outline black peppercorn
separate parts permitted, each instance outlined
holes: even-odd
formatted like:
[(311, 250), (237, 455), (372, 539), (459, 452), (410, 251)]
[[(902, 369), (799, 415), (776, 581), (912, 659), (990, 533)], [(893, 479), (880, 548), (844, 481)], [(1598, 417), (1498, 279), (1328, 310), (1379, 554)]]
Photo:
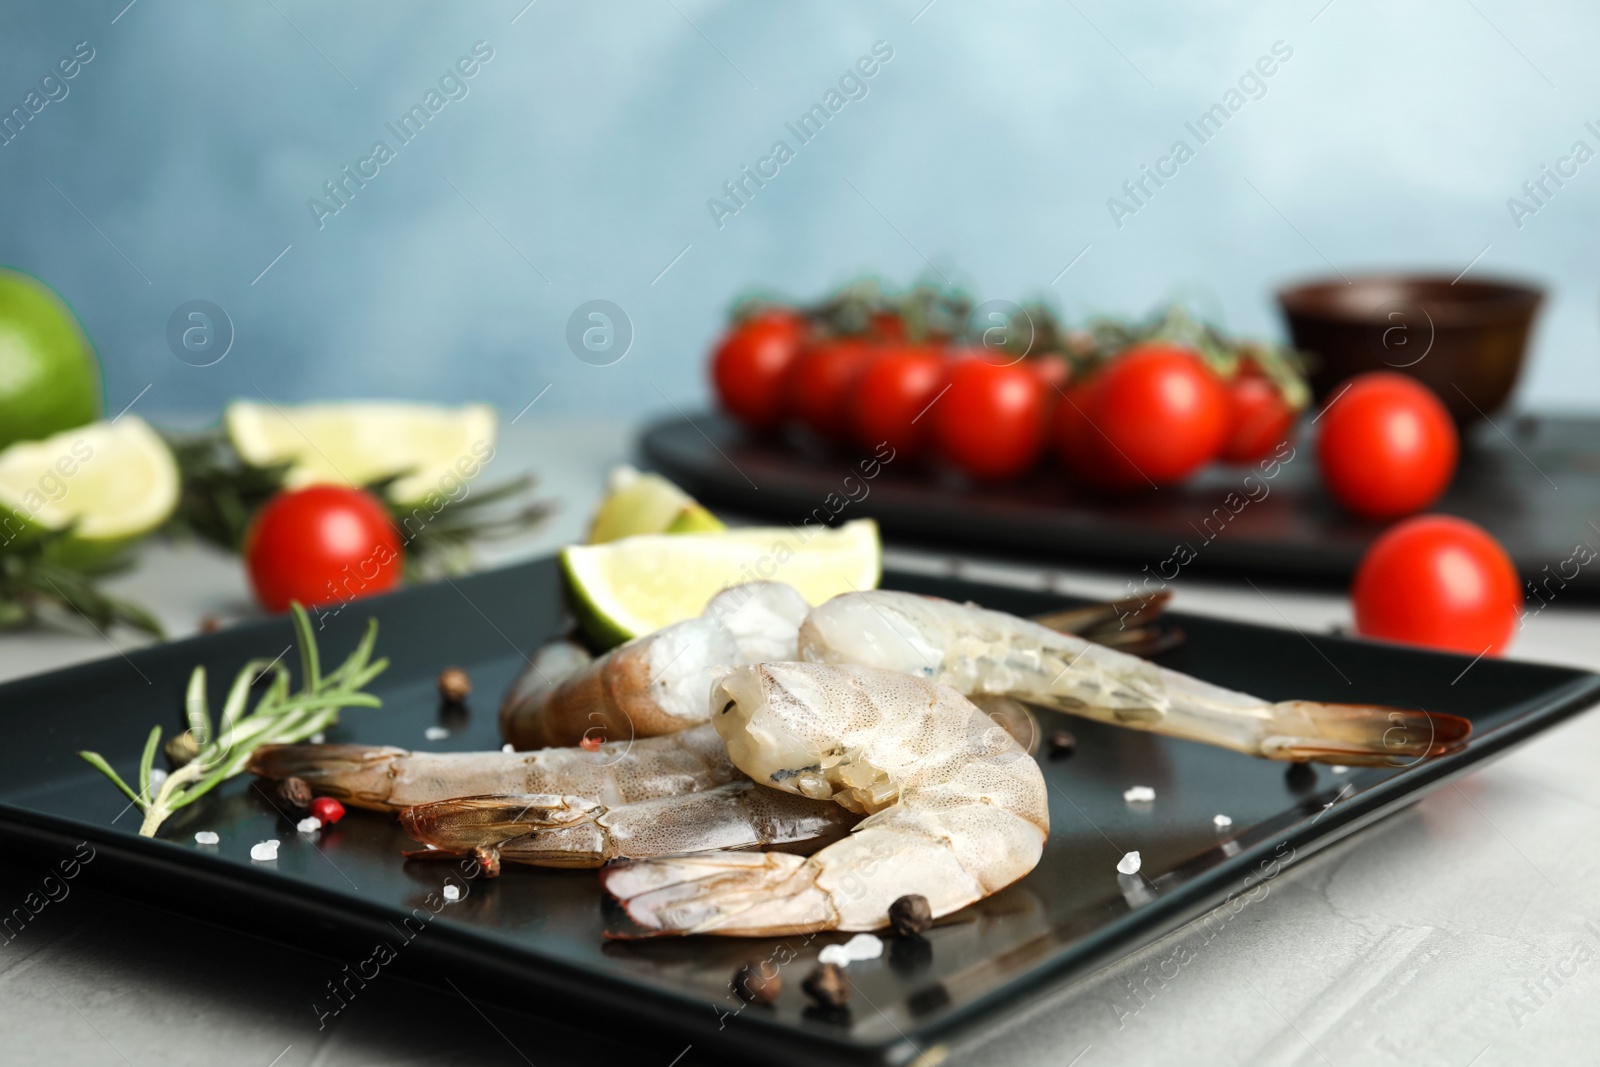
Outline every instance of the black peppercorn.
[(919, 894), (910, 894), (899, 897), (891, 904), (888, 913), (891, 928), (896, 935), (903, 937), (921, 934), (931, 927), (932, 917), (930, 905), (926, 897)]
[(297, 777), (288, 777), (279, 782), (276, 791), (279, 800), (294, 814), (303, 815), (308, 811), (314, 797), (313, 791), (306, 781)]
[(736, 971), (731, 984), (734, 992), (746, 1002), (771, 1006), (781, 991), (782, 981), (776, 966), (769, 961), (753, 960), (743, 965)]
[(837, 964), (830, 963), (820, 965), (808, 975), (802, 984), (804, 991), (821, 1005), (830, 1008), (842, 1008), (848, 1004), (850, 993), (850, 987), (842, 969)]
[(458, 667), (447, 667), (438, 676), (437, 685), (440, 696), (448, 704), (459, 704), (464, 702), (471, 693), (472, 687), (469, 676)]

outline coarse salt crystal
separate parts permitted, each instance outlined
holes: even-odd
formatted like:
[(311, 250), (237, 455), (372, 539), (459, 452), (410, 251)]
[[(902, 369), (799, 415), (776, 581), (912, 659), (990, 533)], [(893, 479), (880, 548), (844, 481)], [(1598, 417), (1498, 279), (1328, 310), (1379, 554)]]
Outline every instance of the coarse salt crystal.
[(1141, 859), (1139, 851), (1133, 851), (1126, 854), (1117, 865), (1117, 869), (1120, 874), (1131, 875), (1138, 873), (1141, 867)]
[(454, 885), (445, 885), (442, 891), (444, 898), (448, 901), (456, 901), (460, 899), (460, 889)]
[(250, 856), (253, 861), (263, 862), (276, 860), (280, 842), (274, 839), (254, 844), (250, 851)]
[(859, 933), (843, 946), (853, 960), (867, 960), (880, 957), (883, 952), (883, 941), (871, 933)]
[(303, 834), (310, 834), (315, 832), (321, 828), (322, 824), (321, 820), (314, 816), (309, 816), (297, 822), (297, 831)]
[(826, 946), (819, 954), (819, 963), (833, 963), (846, 968), (851, 962), (868, 960), (880, 957), (883, 952), (883, 942), (874, 935), (867, 933), (860, 933), (846, 943)]
[(309, 742), (313, 744), (323, 744), (325, 741), (325, 733), (321, 732), (318, 732), (310, 736)]
[(501, 752), (506, 753), (512, 753), (516, 751), (514, 747), (511, 743), (507, 743), (502, 746)]
[(430, 741), (437, 741), (445, 739), (450, 736), (450, 731), (444, 727), (438, 726), (431, 726), (425, 729), (424, 734), (425, 738)]
[(1136, 785), (1124, 791), (1123, 795), (1126, 803), (1151, 802), (1156, 798), (1155, 790), (1151, 787), (1140, 785)]
[(1348, 773), (1350, 769), (1348, 766), (1338, 765), (1334, 765), (1331, 767), (1332, 773), (1341, 775)]
[(1213, 823), (1216, 828), (1221, 829), (1229, 827), (1233, 824), (1232, 818), (1225, 814), (1216, 814), (1213, 819)]
[(218, 834), (212, 831), (201, 831), (196, 833), (194, 838), (196, 843), (202, 845), (214, 845), (218, 844), (220, 839)]

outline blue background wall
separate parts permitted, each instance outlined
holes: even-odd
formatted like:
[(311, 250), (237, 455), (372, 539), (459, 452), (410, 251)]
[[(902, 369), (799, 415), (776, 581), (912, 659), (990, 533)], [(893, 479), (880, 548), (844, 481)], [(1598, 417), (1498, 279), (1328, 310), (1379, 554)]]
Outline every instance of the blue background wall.
[[(1509, 0), (1146, 3), (806, 2), (498, 0), (463, 4), (112, 0), (7, 5), (0, 23), (0, 108), (19, 106), (58, 59), (86, 40), (96, 55), (0, 154), (0, 259), (50, 280), (77, 309), (103, 355), (112, 412), (149, 387), (139, 411), (202, 418), (234, 395), (491, 399), (513, 414), (548, 384), (538, 412), (624, 413), (706, 402), (701, 361), (730, 298), (755, 283), (807, 296), (865, 270), (903, 281), (935, 267), (987, 297), (1052, 296), (1068, 313), (1135, 312), (1185, 294), (1241, 331), (1281, 333), (1270, 291), (1286, 279), (1373, 266), (1435, 267), (1530, 276), (1552, 288), (1518, 403), (1539, 408), (1600, 408), (1600, 270), (1595, 255), (1600, 162), (1591, 162), (1519, 229), (1505, 201), (1581, 138), (1600, 150), (1584, 121), (1600, 119), (1600, 8), (1575, 0), (1526, 7)], [(307, 204), (344, 165), (356, 166), (396, 120), (481, 39), (494, 58), (320, 230)], [(224, 307), (237, 333), (229, 355), (211, 367), (191, 367), (168, 350), (166, 323), (176, 306), (201, 297)], [(601, 368), (577, 360), (564, 340), (572, 309), (597, 297), (623, 306), (637, 335), (625, 360)], [(880, 40), (894, 55), (809, 145), (786, 128)], [(1184, 129), (1280, 40), (1293, 54), (1208, 145)], [(1118, 229), (1105, 202), (1182, 137), (1198, 150), (1170, 183)], [(742, 211), (717, 225), (705, 202), (782, 137), (797, 153)]]

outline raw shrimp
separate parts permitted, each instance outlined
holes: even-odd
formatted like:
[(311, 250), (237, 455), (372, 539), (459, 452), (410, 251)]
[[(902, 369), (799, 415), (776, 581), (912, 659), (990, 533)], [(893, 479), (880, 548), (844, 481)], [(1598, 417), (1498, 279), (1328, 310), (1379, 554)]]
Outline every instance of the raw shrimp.
[(551, 690), (593, 663), (594, 656), (579, 643), (568, 638), (558, 638), (540, 647), (526, 666), (514, 680), (502, 700), (500, 712), (503, 734), (505, 721), (512, 708), (543, 701)]
[(1399, 761), (1447, 753), (1463, 747), (1472, 727), (1468, 720), (1451, 715), (1367, 705), (1331, 704), (1297, 700), (1272, 702), (1227, 689), (1008, 614), (931, 597), (882, 590), (843, 594), (812, 611), (802, 625), (799, 642), (800, 659), (817, 662), (865, 664), (936, 680), (970, 696), (1001, 695), (1118, 725), (1213, 744), (1251, 755), (1287, 761), (1315, 760), (1339, 764), (1395, 765)]
[[(567, 746), (599, 740), (657, 736), (707, 721), (707, 694), (716, 675), (728, 667), (769, 660), (794, 660), (796, 632), (810, 606), (794, 588), (777, 582), (754, 582), (724, 590), (709, 602), (703, 616), (677, 623), (629, 642), (547, 685), (539, 656), (513, 685), (500, 709), (501, 735), (518, 749)], [(571, 665), (570, 655), (561, 664)]]
[(602, 744), (592, 751), (580, 747), (523, 752), (420, 753), (394, 747), (347, 744), (262, 746), (252, 754), (248, 770), (267, 779), (302, 778), (319, 794), (329, 795), (359, 807), (387, 811), (463, 796), (497, 793), (534, 793), (564, 795), (612, 806), (709, 789), (742, 777), (730, 762), (723, 741), (709, 724), (663, 736)]
[(505, 861), (552, 867), (597, 867), (613, 859), (647, 857), (708, 850), (780, 846), (792, 851), (811, 852), (843, 836), (860, 818), (839, 805), (760, 786), (746, 778), (702, 791), (612, 807), (573, 797), (541, 795), (471, 796), (405, 808), (399, 819), (409, 835), (439, 851), (480, 855), (487, 849)]
[(959, 693), (929, 680), (867, 667), (810, 663), (771, 663), (737, 668), (714, 686), (712, 720), (734, 763), (757, 783), (867, 815), (847, 837), (804, 859), (788, 853), (712, 851), (677, 857), (624, 861), (602, 870), (602, 884), (646, 935), (708, 933), (738, 936), (772, 936), (823, 930), (873, 930), (887, 925), (889, 905), (906, 893), (926, 896), (936, 918), (983, 898), (1024, 876), (1036, 865), (1049, 832), (1045, 785), (1040, 769), (1009, 734)]

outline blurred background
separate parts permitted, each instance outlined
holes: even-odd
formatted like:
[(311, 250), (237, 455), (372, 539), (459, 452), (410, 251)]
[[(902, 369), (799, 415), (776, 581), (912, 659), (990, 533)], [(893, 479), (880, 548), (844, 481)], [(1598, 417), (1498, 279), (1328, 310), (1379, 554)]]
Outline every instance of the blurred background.
[[(1178, 296), (1238, 332), (1284, 336), (1271, 293), (1287, 280), (1375, 266), (1529, 278), (1550, 290), (1513, 407), (1600, 410), (1600, 264), (1593, 255), (1600, 163), (1587, 163), (1536, 202), (1522, 188), (1591, 134), (1600, 77), (1588, 55), (1600, 8), (1568, 0), (1528, 8), (1505, 0), (1298, 0), (1288, 3), (973, 3), (969, 0), (752, 4), (696, 0), (596, 3), (513, 0), (448, 5), (270, 0), (211, 6), (160, 0), (11, 3), (0, 48), (0, 109), (17, 108), (75, 47), (93, 57), (0, 147), (0, 192), (9, 208), (2, 261), (46, 280), (71, 303), (101, 353), (109, 415), (144, 393), (137, 409), (158, 423), (203, 424), (236, 395), (285, 401), (382, 395), (450, 403), (492, 397), (509, 418), (547, 387), (540, 414), (630, 414), (709, 402), (702, 363), (732, 298), (756, 285), (806, 298), (860, 273), (944, 276), (984, 297), (1049, 298), (1074, 320), (1095, 312), (1137, 313)], [(574, 309), (598, 298), (621, 306), (635, 334), (626, 358), (607, 367), (575, 359), (565, 336)], [(226, 358), (201, 368), (173, 356), (167, 320), (193, 299), (221, 306), (235, 334)], [(788, 129), (875, 47), (893, 53), (807, 144)], [(782, 139), (795, 154), (732, 215), (707, 206)], [(1275, 73), (1244, 84), (1243, 105), (1203, 144), (1187, 129), (1266, 55)], [(1140, 205), (1122, 190), (1182, 139), (1195, 155)], [(394, 152), (341, 206), (324, 187), (370, 158), (380, 139)], [(388, 129), (433, 89), (441, 106), (409, 143)], [(473, 76), (449, 77), (478, 48)], [(1114, 220), (1109, 197), (1138, 209)]]

